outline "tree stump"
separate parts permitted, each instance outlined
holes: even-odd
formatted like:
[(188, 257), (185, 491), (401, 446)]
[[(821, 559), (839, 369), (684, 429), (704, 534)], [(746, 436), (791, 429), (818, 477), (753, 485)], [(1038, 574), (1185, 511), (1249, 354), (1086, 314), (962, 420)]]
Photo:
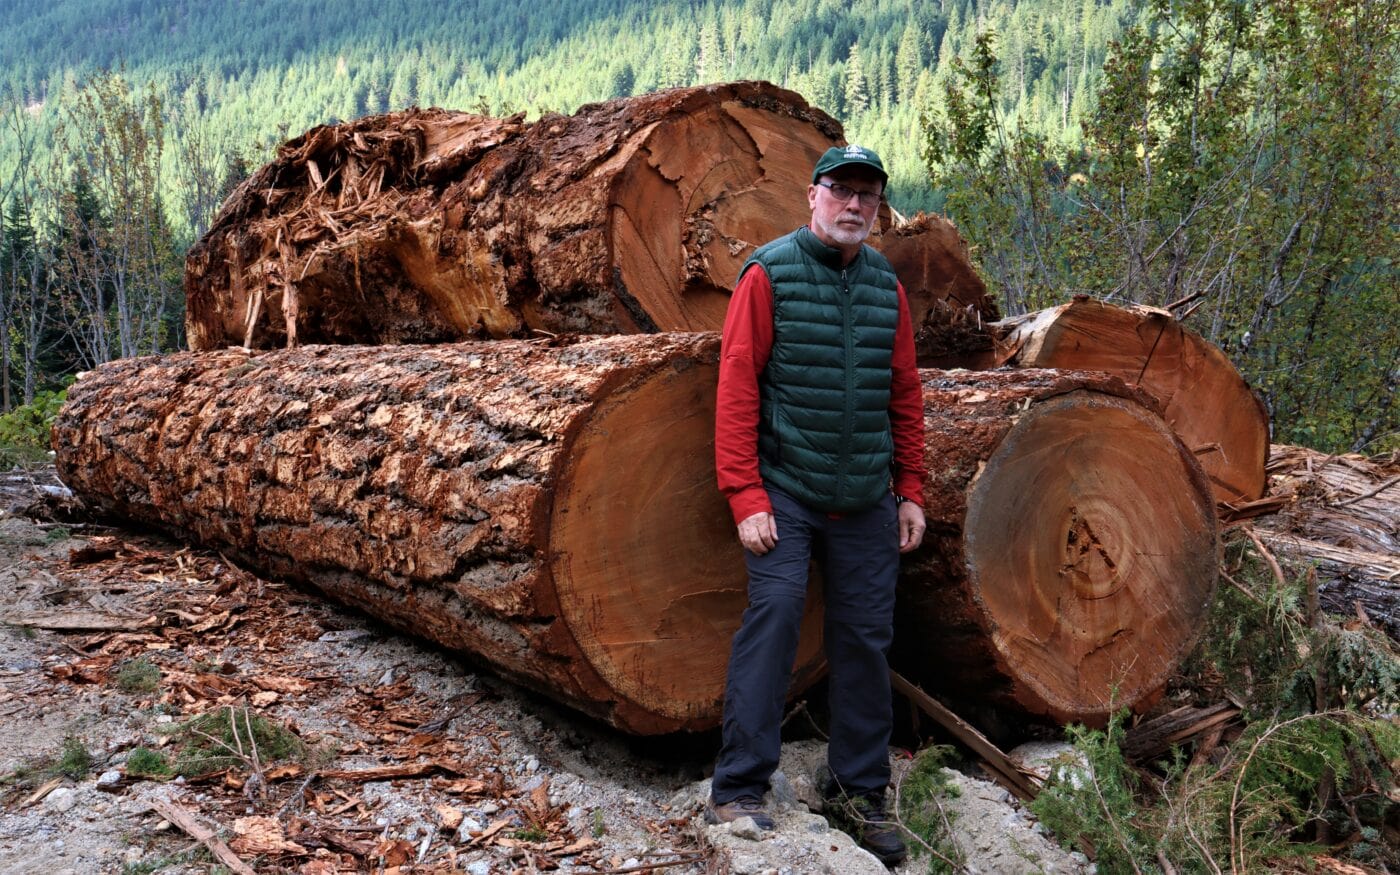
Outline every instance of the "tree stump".
[(1218, 502), (1233, 503), (1258, 499), (1265, 492), (1269, 439), (1268, 413), (1227, 356), (1216, 346), (1185, 327), (1168, 311), (1140, 305), (1118, 306), (1081, 296), (1070, 303), (1003, 321), (993, 327), (1004, 349), (1000, 359), (1016, 366), (1101, 371), (1121, 377), (1127, 384), (1139, 387), (1161, 402), (1164, 418), (1199, 459)]
[[(415, 109), (316, 128), (282, 146), (277, 157), (234, 192), (207, 233), (191, 250), (186, 261), (187, 331), (191, 349), (273, 348), (305, 343), (428, 343), (548, 334), (719, 330), (737, 273), (755, 248), (809, 220), (805, 194), (814, 162), (825, 149), (843, 142), (841, 125), (793, 92), (758, 81), (664, 91), (584, 106), (573, 116), (548, 115), (533, 123), (434, 109)], [(932, 312), (973, 308), (986, 321), (997, 316), (953, 226), (940, 217), (922, 217), (895, 231), (882, 208), (885, 245), (909, 290), (915, 325)]]
[(1102, 725), (1114, 710), (1147, 702), (1159, 690), (1196, 640), (1216, 585), (1219, 535), (1209, 485), (1197, 462), (1154, 411), (1151, 398), (1104, 374), (1031, 369), (990, 372), (924, 371), (928, 466), (933, 475), (925, 492), (929, 528), (924, 545), (902, 564), (893, 664), (910, 679), (967, 701), (1054, 720)]

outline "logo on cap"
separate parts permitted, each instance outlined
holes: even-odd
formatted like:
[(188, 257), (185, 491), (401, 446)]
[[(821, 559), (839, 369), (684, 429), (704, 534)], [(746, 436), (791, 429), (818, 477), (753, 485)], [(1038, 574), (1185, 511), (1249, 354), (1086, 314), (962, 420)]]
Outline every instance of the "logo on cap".
[(855, 158), (862, 159), (867, 158), (865, 150), (860, 146), (855, 144), (850, 144), (845, 147), (845, 155), (849, 158)]

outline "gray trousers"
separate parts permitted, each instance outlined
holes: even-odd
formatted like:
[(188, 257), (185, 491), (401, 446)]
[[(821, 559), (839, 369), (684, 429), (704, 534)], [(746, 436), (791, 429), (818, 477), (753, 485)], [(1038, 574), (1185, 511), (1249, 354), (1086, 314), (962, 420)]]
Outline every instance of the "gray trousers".
[(830, 733), (827, 762), (836, 780), (848, 794), (883, 792), (890, 778), (888, 755), (892, 710), (887, 655), (891, 643), (896, 581), (899, 564), (897, 510), (893, 495), (887, 495), (872, 509), (835, 518), (808, 508), (780, 490), (769, 488), (779, 539), (774, 549), (760, 557), (746, 551), (749, 603), (732, 644), (726, 687), (721, 746), (712, 783), (712, 797), (720, 805), (746, 795), (762, 798), (778, 763), (784, 702), (795, 659), (811, 557), (821, 564), (825, 589), (824, 644), (829, 667)]

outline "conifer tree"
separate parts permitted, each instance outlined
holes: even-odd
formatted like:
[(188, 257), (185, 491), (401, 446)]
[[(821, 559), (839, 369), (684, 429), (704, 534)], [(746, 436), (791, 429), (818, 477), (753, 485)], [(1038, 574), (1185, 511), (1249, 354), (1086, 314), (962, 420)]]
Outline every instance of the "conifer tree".
[(870, 106), (870, 94), (862, 62), (859, 42), (851, 44), (845, 70), (844, 90), (843, 94), (846, 111), (852, 116), (863, 114)]

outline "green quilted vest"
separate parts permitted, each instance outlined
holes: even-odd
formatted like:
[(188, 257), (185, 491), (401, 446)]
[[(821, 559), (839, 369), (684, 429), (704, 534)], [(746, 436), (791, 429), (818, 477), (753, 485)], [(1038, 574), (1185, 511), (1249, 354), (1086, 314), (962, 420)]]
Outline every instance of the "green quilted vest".
[(827, 512), (854, 512), (872, 507), (889, 490), (893, 445), (888, 415), (892, 353), (898, 318), (897, 279), (887, 259), (868, 246), (844, 269), (839, 251), (826, 246), (805, 226), (758, 249), (745, 266), (761, 264), (772, 284), (774, 303), (774, 343), (769, 361), (760, 379), (759, 461), (762, 478), (810, 507)]

